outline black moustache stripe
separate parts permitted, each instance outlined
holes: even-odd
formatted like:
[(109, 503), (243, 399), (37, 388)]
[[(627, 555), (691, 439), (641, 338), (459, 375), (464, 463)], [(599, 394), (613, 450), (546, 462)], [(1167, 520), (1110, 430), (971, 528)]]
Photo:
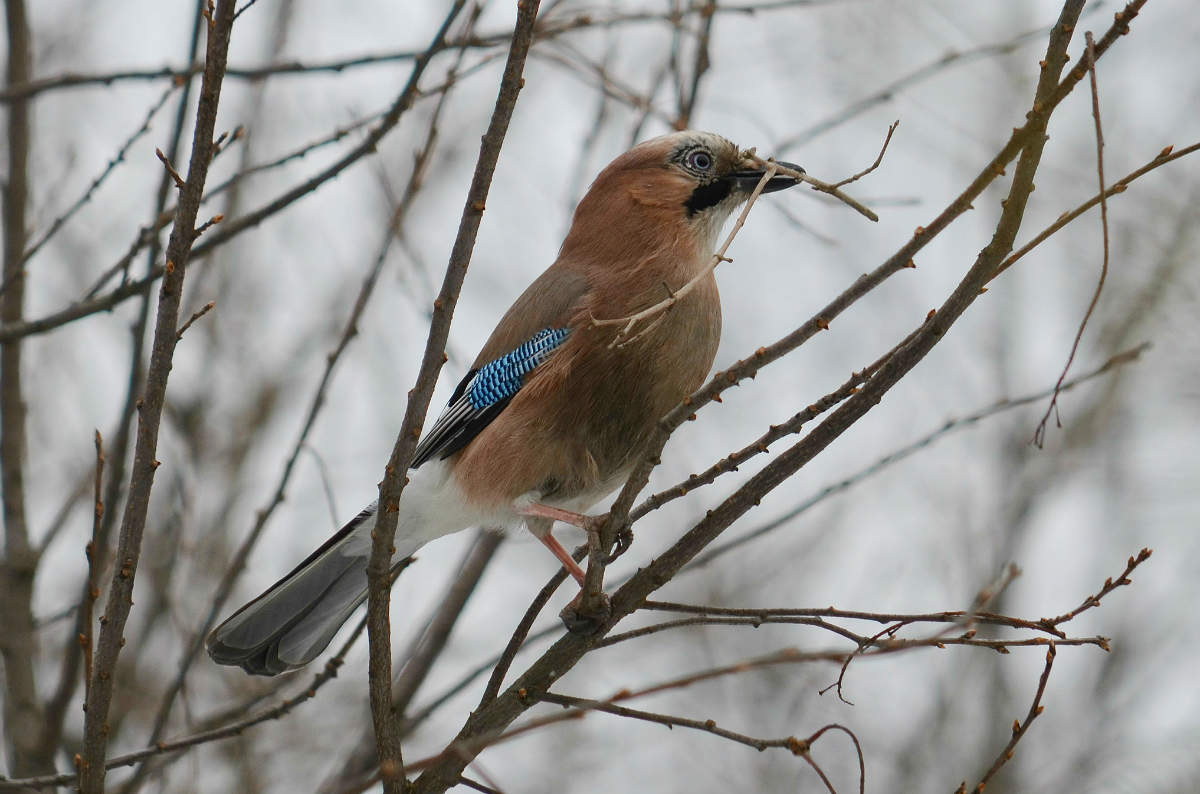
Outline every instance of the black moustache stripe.
[(729, 196), (732, 187), (729, 180), (719, 179), (705, 185), (701, 185), (695, 189), (689, 198), (684, 204), (688, 212), (689, 217), (699, 212), (716, 205)]

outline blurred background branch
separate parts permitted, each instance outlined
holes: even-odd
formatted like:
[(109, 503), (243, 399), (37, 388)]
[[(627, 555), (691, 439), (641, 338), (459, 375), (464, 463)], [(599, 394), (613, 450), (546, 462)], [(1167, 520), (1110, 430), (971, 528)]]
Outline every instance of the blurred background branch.
[[(697, 790), (716, 788), (918, 791), (987, 783), (988, 792), (1183, 790), (1196, 777), (1200, 723), (1190, 705), (1196, 589), (1196, 447), (1197, 147), (1195, 38), (1200, 32), (1187, 0), (1085, 4), (1071, 40), (1069, 70), (1039, 109), (1031, 106), (1043, 44), (1063, 1), (976, 6), (943, 0), (902, 8), (878, 2), (545, 1), (449, 344), (443, 399), (503, 307), (550, 262), (588, 178), (630, 143), (683, 125), (711, 130), (827, 177), (856, 173), (879, 152), (883, 129), (901, 119), (884, 158), (853, 190), (882, 220), (874, 226), (815, 193), (755, 213), (720, 269), (726, 332), (713, 382), (669, 419), (671, 441), (617, 507), (637, 521), (634, 546), (606, 572), (611, 593), (647, 571), (680, 573), (627, 616), (548, 692), (528, 688), (511, 743), (489, 733), (468, 745), (480, 758), (446, 783), (496, 791)], [(501, 73), (517, 13), (513, 3), (483, 2), (431, 49), (446, 8), (328, 7), (302, 0), (259, 0), (238, 17), (200, 218), (225, 217), (197, 240), (178, 312), (200, 318), (174, 357), (125, 647), (112, 670), (108, 788), (138, 791), (369, 791), (379, 769), (363, 683), (367, 650), (349, 634), (326, 670), (264, 682), (209, 666), (197, 648), (224, 603), (257, 593), (345, 519), (334, 506), (368, 502), (394, 442)], [(183, 172), (200, 80), (204, 3), (102, 12), (80, 0), (6, 1), (4, 268), (0, 290), (0, 497), (3, 503), (4, 748), (1, 787), (70, 785), (83, 741), (83, 638), (101, 633), (85, 607), (116, 566), (114, 534), (126, 498), (136, 405), (146, 396), (147, 340), (176, 200), (155, 148)], [(444, 751), (472, 708), (491, 702), (565, 634), (554, 615), (572, 596), (553, 566), (523, 539), (466, 533), (428, 546), (392, 589), (392, 700), (407, 759), (445, 767)], [(1103, 134), (1108, 210), (1109, 273), (1061, 396), (1042, 451), (1027, 444), (1093, 292), (1104, 239), (1093, 225), (1070, 223), (1100, 203), (1091, 101), (1084, 39), (1093, 25)], [(1038, 141), (1046, 150), (1025, 198), (1022, 241), (998, 260), (950, 333), (940, 307), (1013, 206), (1014, 161)], [(796, 461), (780, 442), (809, 445), (880, 395), (904, 356), (936, 335), (936, 346), (813, 462), (764, 491)], [(1130, 571), (1097, 588), (1117, 559), (1144, 545), (1159, 550), (1152, 573), (1116, 598)], [(682, 566), (668, 565), (689, 528), (731, 518), (736, 501), (745, 513)], [(715, 737), (706, 720), (743, 737), (777, 737), (786, 753), (758, 753)], [(103, 515), (94, 523), (95, 427), (104, 430)], [(638, 696), (637, 714), (583, 718), (593, 707)], [(1012, 560), (1024, 571), (970, 607)], [(845, 726), (864, 751), (827, 735), (811, 738), (826, 724)], [(1054, 112), (1044, 140), (1024, 112)], [(700, 729), (663, 740), (663, 720)], [(838, 679), (853, 707), (820, 692)], [(1058, 642), (1052, 674), (1036, 644)]]

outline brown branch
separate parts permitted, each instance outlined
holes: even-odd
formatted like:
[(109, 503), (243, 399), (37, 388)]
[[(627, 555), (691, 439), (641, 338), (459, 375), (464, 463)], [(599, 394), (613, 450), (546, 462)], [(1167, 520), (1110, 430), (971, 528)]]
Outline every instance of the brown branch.
[[(811, 744), (833, 726), (824, 727), (806, 739), (798, 739), (794, 735), (776, 739), (763, 739), (719, 727), (713, 719), (697, 720), (620, 706), (611, 702), (561, 695), (545, 691), (535, 696), (538, 701), (560, 705), (579, 712), (596, 711), (658, 724), (670, 727), (683, 727), (700, 731), (750, 747), (759, 751), (775, 748), (785, 749), (808, 762), (819, 775), (829, 791), (835, 791), (825, 774), (810, 756)], [(860, 777), (860, 791), (864, 791), (865, 777)], [(847, 732), (853, 737), (853, 733), (841, 726), (835, 726)], [(859, 751), (861, 770), (863, 761), (860, 746)], [(859, 745), (855, 737), (855, 746)]]
[[(988, 408), (957, 419), (948, 420), (942, 427), (907, 446), (885, 456), (867, 468), (839, 482), (824, 488), (789, 512), (759, 528), (723, 544), (712, 546), (685, 566), (681, 572), (695, 571), (726, 553), (766, 535), (827, 498), (861, 482), (869, 476), (927, 447), (943, 435), (976, 423), (996, 413), (1042, 400), (1052, 392), (1047, 390), (1010, 400), (1003, 400)], [(1045, 620), (1029, 621), (991, 613), (950, 612), (915, 615), (838, 610), (833, 608), (803, 609), (740, 609), (679, 604), (648, 600), (640, 608), (698, 614), (753, 616), (768, 614), (855, 619), (885, 622), (903, 619), (952, 623), (974, 622), (1045, 631), (1053, 636), (1065, 639), (1066, 635)], [(409, 718), (405, 726), (416, 726), (500, 660), (502, 656), (495, 656), (470, 670)], [(1065, 391), (1135, 360), (1150, 346), (1144, 344), (1115, 355), (1092, 372), (1076, 377), (1062, 387)], [(519, 640), (510, 640), (509, 649), (502, 655), (507, 658), (505, 671), (524, 642), (546, 638), (560, 629), (558, 622)], [(567, 576), (561, 569), (551, 587), (556, 588)], [(656, 495), (678, 496), (677, 485)], [(479, 703), (486, 704), (490, 698), (485, 695)], [(619, 587), (632, 577), (617, 581)], [(639, 515), (645, 504), (633, 513)]]
[(835, 189), (854, 182), (871, 173), (879, 167), (889, 145), (894, 133), (900, 122), (897, 120), (889, 125), (885, 140), (878, 155), (871, 165), (847, 178), (831, 185)]
[[(109, 770), (132, 765), (154, 757), (172, 753), (239, 735), (254, 726), (283, 717), (305, 702), (314, 698), (319, 690), (337, 675), (346, 655), (365, 629), (365, 619), (360, 621), (340, 649), (298, 694), (260, 713), (241, 720), (174, 740), (157, 742), (143, 749), (108, 759), (104, 767)], [(75, 784), (79, 779), (78, 775), (65, 773), (21, 779), (0, 779), (0, 790), (57, 787)], [(244, 706), (239, 706), (235, 711), (242, 711)]]
[(1043, 446), (1048, 422), (1052, 414), (1056, 419), (1056, 426), (1062, 428), (1057, 409), (1060, 390), (1074, 360), (1085, 329), (1097, 305), (1107, 278), (1110, 254), (1110, 246), (1103, 151), (1104, 147), (1095, 64), (1095, 43), (1091, 31), (1086, 31), (1085, 38), (1087, 46), (1086, 54), (1090, 84), (1096, 143), (1096, 152), (1103, 253), (1100, 275), (1091, 299), (1075, 335), (1067, 360), (1059, 377), (1045, 413), (1034, 431), (1033, 443), (1040, 448)]
[(389, 607), (391, 559), (397, 523), (397, 506), (407, 479), (404, 475), (408, 469), (445, 354), (451, 319), (465, 278), (495, 167), (523, 81), (522, 72), (532, 40), (539, 0), (523, 0), (519, 4), (512, 40), (492, 117), (481, 144), (479, 156), (439, 296), (434, 303), (433, 316), (418, 377), (409, 397), (403, 421), (379, 488), (379, 508), (372, 537), (374, 542), (367, 568), (368, 588), (369, 692), (382, 780), (386, 794), (406, 789), (400, 743), (402, 726), (393, 709)]
[(96, 581), (99, 573), (96, 569), (97, 545), (105, 510), (103, 499), (103, 472), (105, 460), (102, 435), (96, 429), (94, 437), (96, 456), (94, 484), (94, 502), (92, 536), (85, 548), (85, 554), (88, 564), (87, 585), (87, 594), (81, 605), (82, 617), (79, 623), (83, 630), (78, 634), (78, 642), (83, 654), (83, 680), (86, 699), (93, 671), (93, 617), (95, 601), (100, 596)]
[[(882, 624), (898, 622), (915, 623), (940, 623), (963, 624), (973, 617), (976, 622), (992, 625), (1047, 633), (1059, 639), (1065, 639), (1066, 635), (1057, 628), (1058, 623), (1048, 624), (1045, 619), (1031, 620), (987, 612), (955, 610), (927, 613), (882, 613), (840, 609), (832, 607), (806, 608), (738, 608), (685, 604), (646, 600), (641, 609), (688, 614), (735, 617), (764, 620), (774, 617), (823, 618), (864, 621)], [(862, 638), (855, 634), (845, 635), (856, 642)]]
[(198, 320), (215, 308), (215, 302), (211, 301), (192, 314), (190, 318), (180, 327), (176, 333), (176, 341), (181, 340), (185, 332)]
[(1178, 150), (1169, 145), (1163, 149), (1148, 163), (1113, 183), (1103, 194), (1097, 194), (1075, 208), (1062, 214), (1051, 224), (1028, 243), (1007, 257), (997, 269), (994, 279), (1051, 236), (1093, 207), (1097, 206), (1102, 198), (1111, 198), (1126, 191), (1129, 185), (1140, 177), (1170, 162), (1200, 151), (1200, 141)]
[[(34, 774), (52, 766), (54, 752), (46, 753), (38, 746), (36, 730), (29, 729), (42, 723), (42, 709), (38, 701), (35, 665), (38, 656), (32, 609), (33, 589), (38, 560), (36, 551), (30, 542), (26, 501), (27, 411), (22, 372), (23, 347), (21, 338), (0, 342), (0, 498), (4, 529), (4, 556), (0, 571), (0, 614), (4, 615), (4, 629), (0, 633), (0, 654), (4, 666), (3, 729), (8, 761), (15, 774)], [(28, 206), (31, 202), (29, 168), (32, 142), (30, 128), (30, 102), (20, 100), (11, 104), (7, 116), (7, 169), (2, 188), (3, 208), (3, 292), (0, 296), (0, 323), (6, 326), (23, 322), (27, 281), (24, 265)], [(24, 0), (8, 0), (5, 4), (7, 32), (6, 86), (27, 82), (32, 76), (32, 38)]]
[[(1054, 393), (1053, 387), (1017, 398), (1002, 400), (993, 405), (964, 416), (947, 420), (942, 426), (911, 443), (887, 453), (866, 467), (834, 483), (827, 485), (788, 511), (757, 528), (726, 542), (712, 546), (689, 564), (688, 569), (709, 564), (718, 557), (776, 530), (823, 501), (856, 485), (868, 478), (928, 447), (946, 435), (974, 425), (996, 414), (1041, 401)], [(1124, 365), (1137, 361), (1142, 353), (1149, 349), (1149, 343), (1142, 344), (1116, 354), (1094, 370), (1064, 383), (1059, 392), (1068, 391)], [(645, 500), (630, 516), (635, 519), (677, 497), (693, 478), (667, 489)], [(727, 469), (736, 471), (736, 466), (728, 467), (726, 457), (698, 477), (706, 481)], [(790, 428), (802, 414), (777, 427), (781, 431)], [(738, 465), (748, 457), (743, 455), (753, 444), (736, 453)], [(831, 399), (840, 392), (835, 392), (822, 399)], [(812, 412), (815, 408), (810, 406), (804, 413)], [(820, 408), (822, 401), (814, 407)]]
[[(921, 647), (965, 646), (987, 648), (1006, 655), (1008, 648), (1045, 645), (1052, 641), (1062, 645), (1092, 645), (1108, 651), (1109, 638), (1102, 636), (1069, 637), (1028, 620), (999, 615), (989, 615), (979, 622), (996, 625), (1018, 625), (1022, 628), (1053, 634), (1057, 639), (1042, 637), (1002, 639), (978, 638), (973, 629), (969, 629), (960, 636), (948, 638), (944, 632), (930, 637), (912, 638), (898, 638), (894, 636), (900, 629), (922, 621), (924, 616), (901, 617), (897, 622), (872, 635), (860, 635), (841, 626), (819, 618), (781, 614), (772, 614), (768, 612), (744, 616), (718, 616), (708, 615), (663, 622), (608, 636), (596, 643), (595, 649), (604, 648), (629, 640), (641, 638), (672, 629), (693, 626), (741, 626), (757, 628), (763, 625), (799, 625), (820, 628), (855, 642), (858, 647), (845, 658), (847, 662), (869, 648), (892, 651)], [(971, 612), (955, 612), (952, 619), (939, 618), (929, 622), (949, 622), (957, 626), (973, 616)]]
[[(151, 298), (148, 281), (129, 334), (131, 338), (126, 391), (115, 430), (111, 437), (108, 483), (105, 493), (106, 510), (95, 545), (93, 567), (98, 571), (104, 570), (110, 551), (110, 541), (120, 514), (118, 508), (124, 484), (135, 410), (143, 389), (145, 364), (144, 359)], [(62, 656), (58, 685), (47, 706), (41, 741), (46, 752), (55, 753), (60, 741), (68, 706), (73, 698), (79, 681), (80, 647), (75, 640), (83, 631), (84, 604), (96, 597), (91, 594), (92, 584), (84, 581), (81, 591), (75, 629)], [(187, 128), (193, 86), (190, 82), (184, 87), (177, 101), (167, 159), (175, 160), (180, 154)], [(146, 271), (153, 271), (161, 252), (158, 235), (145, 227), (122, 261), (122, 268), (126, 271), (141, 248), (148, 245)], [(200, 50), (205, 23), (202, 12), (206, 0), (196, 0), (193, 10), (193, 22), (188, 50), (191, 60)], [(162, 218), (164, 228), (173, 216), (163, 212), (174, 184), (164, 169), (159, 182), (155, 202), (155, 216)]]
[(1101, 599), (1120, 587), (1132, 584), (1132, 580), (1128, 578), (1129, 574), (1152, 556), (1153, 552), (1151, 548), (1144, 548), (1136, 555), (1128, 558), (1125, 570), (1115, 579), (1107, 579), (1101, 589), (1095, 594), (1088, 597), (1077, 607), (1069, 612), (1054, 618), (1043, 619), (1040, 623), (1047, 627), (1056, 627), (1073, 619), (1083, 612), (1100, 605)]
[[(991, 779), (1012, 756), (1018, 742), (1024, 737), (1033, 721), (1043, 712), (1044, 708), (1040, 705), (1056, 655), (1056, 647), (1053, 641), (1047, 651), (1045, 666), (1039, 680), (1033, 701), (1024, 721), (1014, 721), (1011, 739), (973, 790), (974, 794), (982, 794)], [(966, 793), (966, 782), (964, 781), (956, 792)]]
[(187, 180), (180, 195), (177, 213), (167, 250), (167, 267), (162, 281), (151, 356), (144, 395), (140, 404), (137, 438), (129, 490), (119, 536), (116, 567), (111, 582), (95, 656), (95, 667), (86, 701), (83, 748), (79, 762), (81, 793), (99, 794), (104, 790), (105, 768), (104, 760), (109, 736), (109, 716), (117, 658), (124, 643), (123, 631), (132, 603), (131, 597), (155, 470), (158, 433), (175, 346), (183, 284), (194, 235), (195, 222), (212, 153), (215, 123), (232, 24), (234, 5), (232, 0), (222, 0), (208, 23), (208, 41), (205, 70), (199, 100)]

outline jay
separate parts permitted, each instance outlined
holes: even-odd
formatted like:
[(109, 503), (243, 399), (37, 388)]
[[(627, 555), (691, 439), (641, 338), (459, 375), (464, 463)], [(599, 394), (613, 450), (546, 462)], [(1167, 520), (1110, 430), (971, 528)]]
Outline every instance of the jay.
[[(721, 136), (697, 131), (681, 131), (641, 142), (602, 170), (578, 205), (556, 261), (530, 285), (505, 314), (415, 452), (410, 479), (401, 497), (393, 561), (403, 561), (433, 539), (476, 525), (505, 529), (526, 525), (581, 583), (584, 572), (550, 533), (554, 519), (587, 527), (584, 512), (618, 488), (641, 458), (659, 419), (702, 384), (715, 358), (721, 329), (720, 299), (710, 266), (721, 227), (765, 175), (760, 162)], [(221, 624), (207, 639), (208, 653), (220, 664), (239, 665), (251, 674), (272, 675), (304, 666), (322, 652), (367, 594), (366, 568), (377, 505), (372, 503), (286, 576)], [(674, 304), (616, 345), (621, 326), (594, 321), (627, 317), (661, 302), (699, 275), (701, 279)], [(793, 177), (772, 176), (762, 192), (774, 192), (798, 184)]]

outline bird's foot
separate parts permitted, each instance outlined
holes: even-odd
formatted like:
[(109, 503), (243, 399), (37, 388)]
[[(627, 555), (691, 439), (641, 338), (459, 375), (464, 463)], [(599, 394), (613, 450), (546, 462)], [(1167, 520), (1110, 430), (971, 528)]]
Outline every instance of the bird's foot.
[(631, 547), (634, 537), (632, 529), (628, 526), (624, 526), (618, 531), (614, 548), (603, 560), (605, 565), (610, 564), (626, 552)]
[(602, 592), (592, 599), (585, 599), (582, 590), (560, 613), (560, 618), (569, 632), (577, 634), (592, 634), (599, 630), (600, 626), (611, 616), (611, 603), (608, 595)]

